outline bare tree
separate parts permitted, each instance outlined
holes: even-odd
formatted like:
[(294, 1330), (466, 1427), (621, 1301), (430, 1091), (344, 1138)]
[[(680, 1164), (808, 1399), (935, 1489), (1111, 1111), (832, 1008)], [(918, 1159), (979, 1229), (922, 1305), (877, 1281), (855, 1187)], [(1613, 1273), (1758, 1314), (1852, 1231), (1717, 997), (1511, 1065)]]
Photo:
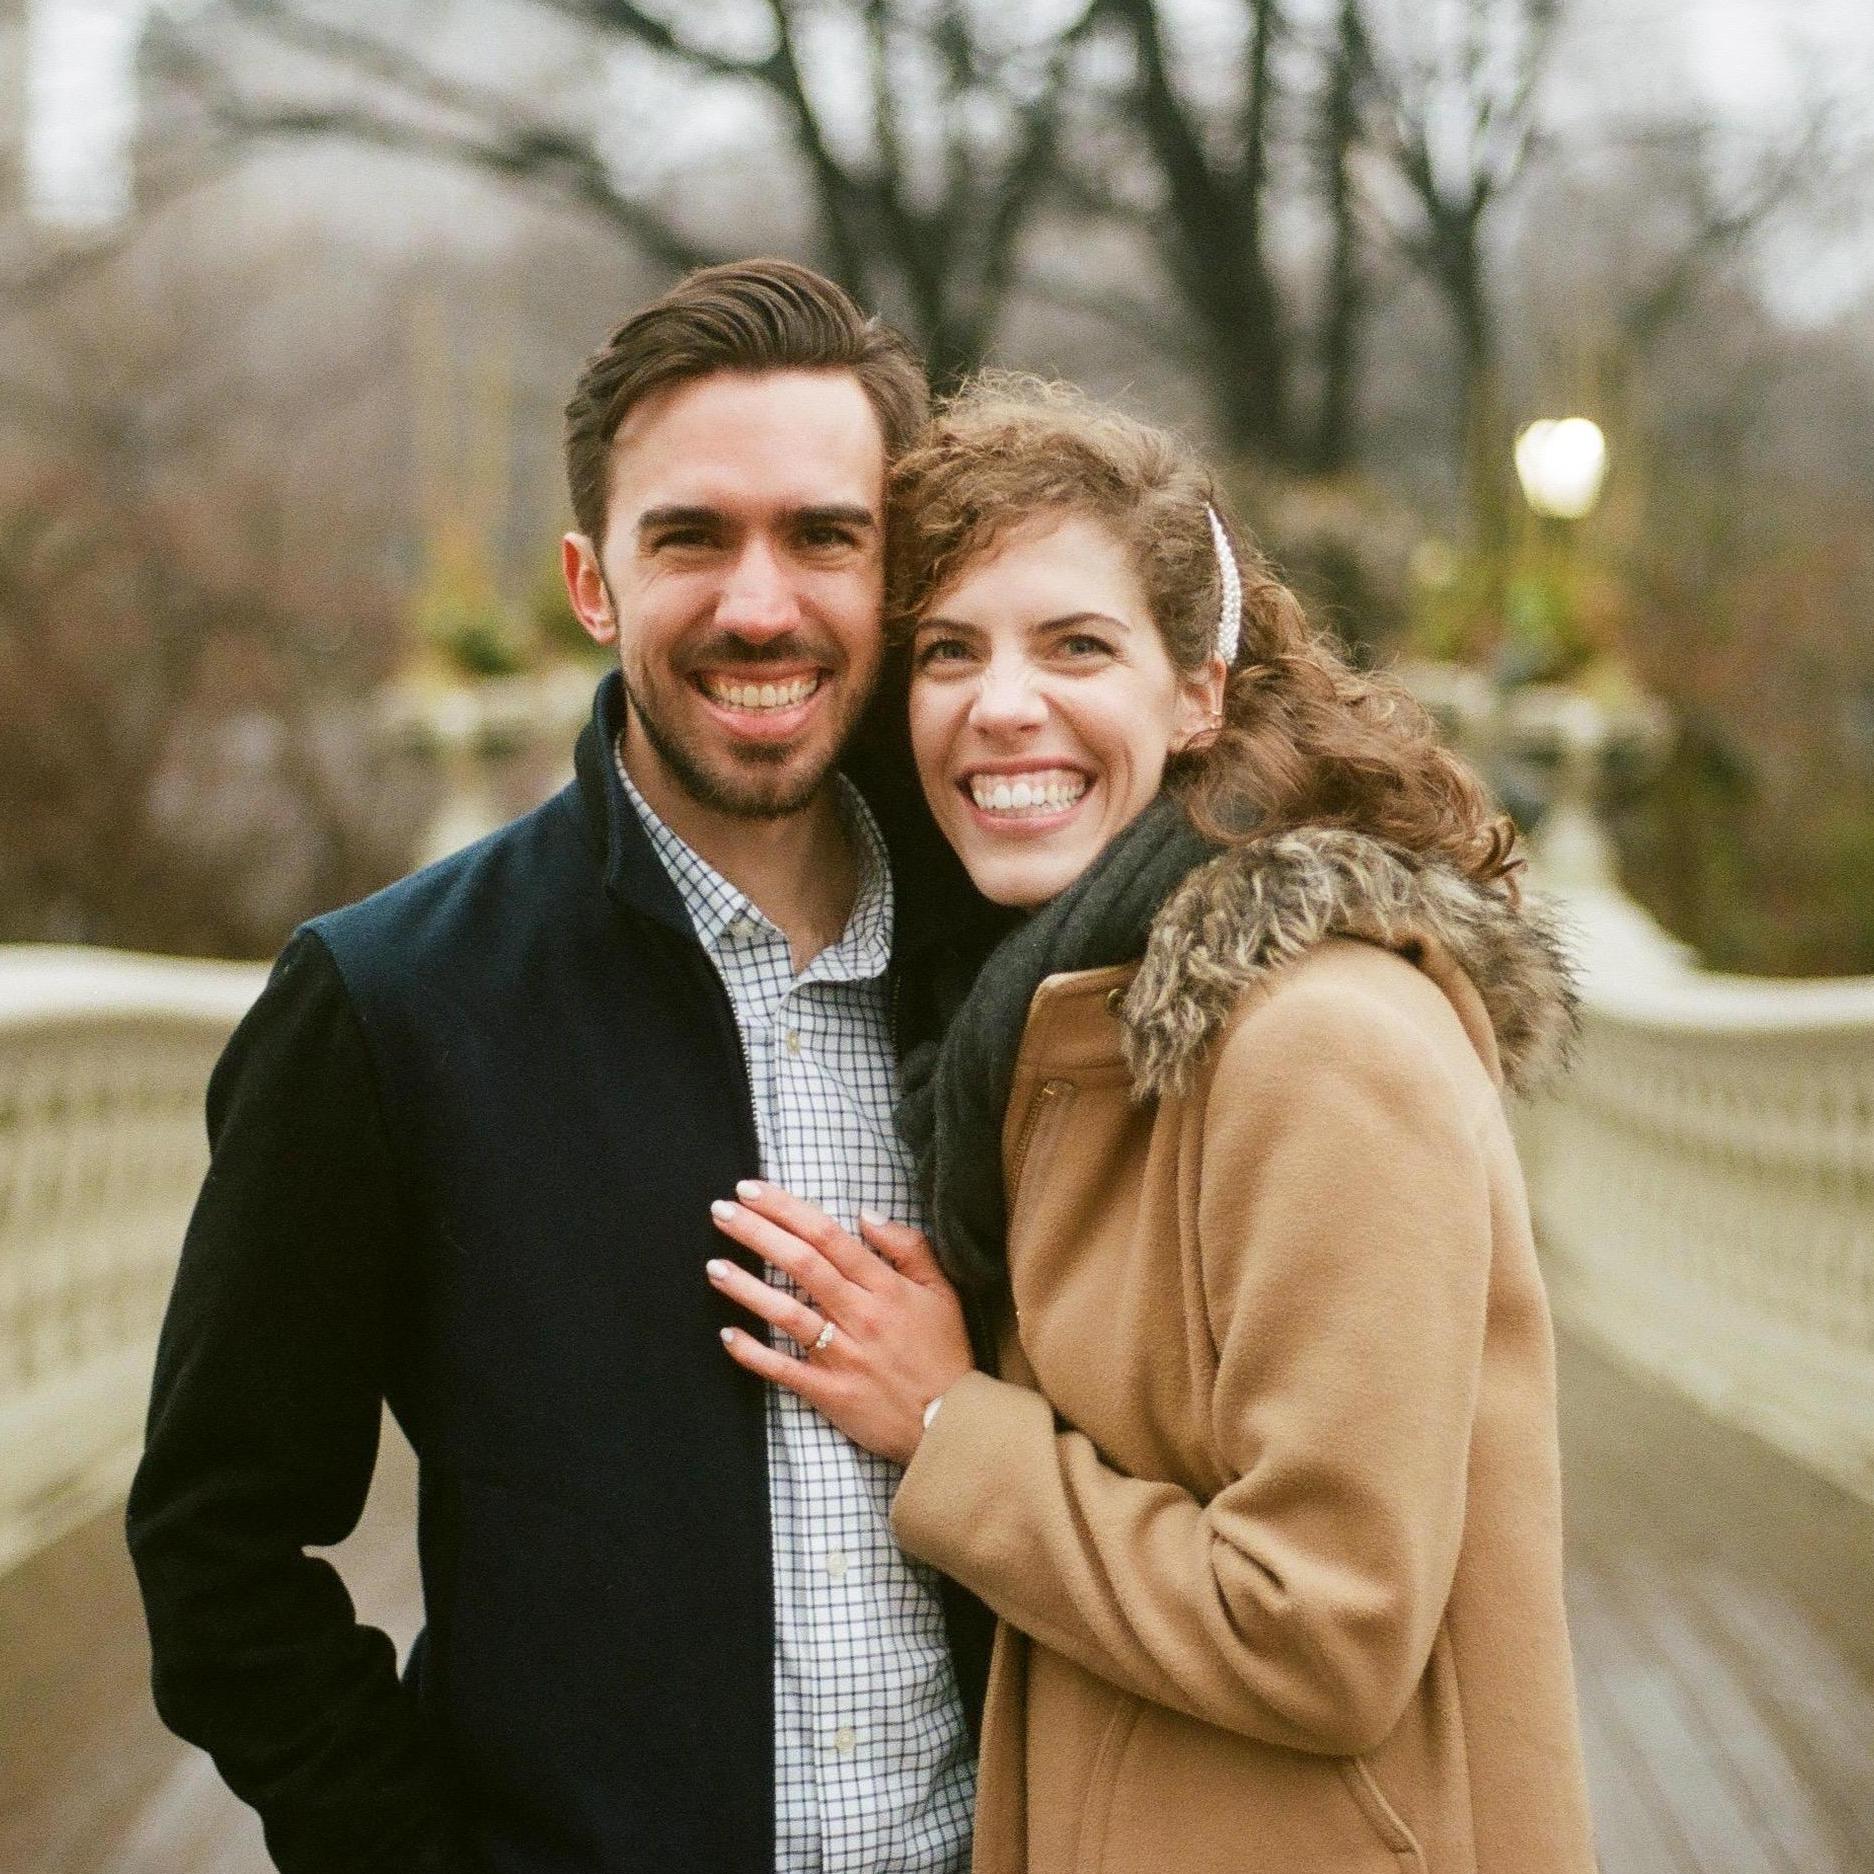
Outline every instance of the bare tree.
[(1135, 77), (1128, 91), (1128, 108), (1163, 186), (1163, 214), (1154, 217), (1158, 243), (1179, 302), (1194, 326), (1226, 447), (1283, 461), (1291, 455), (1291, 334), (1269, 248), (1269, 196), (1276, 104), (1275, 54), (1289, 23), (1280, 0), (1243, 0), (1249, 39), (1234, 105), (1235, 135), (1215, 139), (1205, 111), (1187, 98), (1178, 81), (1159, 8), (1152, 0), (1108, 0), (1110, 15), (1122, 24), (1135, 58)]
[[(1087, 0), (1044, 31), (1021, 33), (991, 9), (962, 0), (848, 0), (836, 7), (810, 7), (801, 0), (742, 0), (736, 8), (674, 8), (666, 15), (626, 0), (536, 0), (538, 12), (580, 35), (587, 70), (626, 53), (690, 80), (729, 81), (764, 99), (780, 124), (811, 209), (816, 257), (867, 302), (889, 307), (919, 339), (939, 380), (975, 364), (992, 344), (1016, 276), (1022, 241), (1054, 175), (1063, 109), (1073, 86), (1077, 55), (1102, 1)], [(250, 89), (201, 21), (168, 36), (166, 63), (203, 98), (213, 119), (236, 140), (339, 135), (456, 160), (565, 200), (589, 212), (641, 251), (675, 270), (728, 256), (719, 236), (688, 225), (675, 203), (620, 175), (606, 153), (602, 112), (570, 110), (447, 70), (423, 50), (296, 0), (221, 0), (213, 15), (240, 21), (278, 46), (313, 58), (340, 81), (338, 96), (282, 101)], [(837, 58), (809, 58), (808, 34), (838, 38)], [(733, 37), (760, 49), (728, 49)]]
[[(13, 809), (0, 824), (0, 939), (68, 939), (222, 955), (265, 955), (301, 917), (369, 890), (401, 870), (426, 803), (421, 776), (391, 788), (370, 699), (405, 651), (381, 496), (365, 466), (319, 474), (320, 448), (357, 455), (358, 426), (321, 438), (322, 424), (378, 384), (377, 362), (340, 340), (321, 352), (305, 342), (310, 325), (345, 323), (297, 298), (281, 254), (217, 258), (160, 274), (132, 252), (52, 306), (15, 308), (8, 325), (9, 376), (0, 404), (7, 467), (0, 479), (0, 793)], [(240, 300), (281, 342), (269, 360), (201, 343), (205, 307)], [(367, 302), (360, 323), (382, 328)]]
[(1334, 473), (1349, 467), (1356, 453), (1361, 331), (1370, 295), (1356, 167), (1365, 148), (1368, 106), (1373, 80), (1372, 57), (1360, 0), (1339, 0), (1315, 140), (1330, 232), (1330, 248), (1316, 349), (1320, 389), (1307, 460), (1315, 473)]
[(1470, 513), (1486, 548), (1501, 544), (1507, 525), (1507, 431), (1490, 238), (1494, 218), (1524, 174), (1538, 140), (1537, 102), (1563, 0), (1429, 0), (1429, 4), (1391, 8), (1383, 26), (1370, 25), (1374, 78), (1384, 104), (1378, 122), (1395, 179), (1393, 227), (1401, 247), (1437, 290), (1452, 326), (1460, 370), (1460, 441)]

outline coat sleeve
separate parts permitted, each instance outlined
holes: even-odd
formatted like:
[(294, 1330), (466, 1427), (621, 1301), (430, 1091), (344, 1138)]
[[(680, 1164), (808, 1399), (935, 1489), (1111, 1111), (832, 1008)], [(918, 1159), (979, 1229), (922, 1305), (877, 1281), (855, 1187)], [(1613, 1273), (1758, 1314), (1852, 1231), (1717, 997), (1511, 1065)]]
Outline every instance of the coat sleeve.
[(126, 1525), (151, 1633), (155, 1703), (168, 1726), (210, 1753), (230, 1788), (260, 1812), (270, 1851), (283, 1874), (438, 1874), (467, 1865), (453, 1845), (445, 1776), (415, 1700), (400, 1684), (391, 1640), (359, 1623), (339, 1574), (306, 1548), (340, 1542), (357, 1524), (373, 1473), (394, 1323), (402, 1209), (364, 1040), (330, 952), (314, 934), (295, 938), (217, 1065), (208, 1093), (211, 1165), (189, 1226), (158, 1349), (146, 1449), (131, 1491)]
[(1123, 1690), (1270, 1744), (1338, 1755), (1371, 1749), (1395, 1727), (1426, 1667), (1456, 1572), (1492, 1250), (1480, 1083), (1460, 1084), (1415, 1021), (1378, 998), (1331, 997), (1300, 984), (1240, 1023), (1223, 1048), (1204, 1109), (1195, 1225), (1217, 1366), (1211, 1402), (1213, 1448), (1229, 1481), (1207, 1501), (1172, 1483), (1121, 1474), (1039, 1394), (977, 1373), (956, 1384), (919, 1446), (895, 1500), (893, 1524), (904, 1547), (968, 1585), (1014, 1626)]

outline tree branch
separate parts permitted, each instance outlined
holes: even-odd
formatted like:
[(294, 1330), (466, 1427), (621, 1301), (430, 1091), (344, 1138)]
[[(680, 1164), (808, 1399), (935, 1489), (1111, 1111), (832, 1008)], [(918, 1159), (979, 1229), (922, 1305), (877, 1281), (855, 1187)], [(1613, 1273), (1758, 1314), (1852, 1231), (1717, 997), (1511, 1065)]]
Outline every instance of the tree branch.
[(593, 145), (562, 125), (525, 118), (497, 93), (447, 79), (396, 49), (363, 35), (305, 20), (269, 0), (225, 0), (228, 4), (302, 47), (338, 61), (447, 114), (455, 124), (421, 122), (366, 104), (257, 104), (237, 95), (221, 67), (176, 40), (164, 47), (171, 74), (188, 84), (231, 145), (238, 147), (269, 139), (343, 138), (384, 149), (429, 156), (541, 186), (627, 235), (644, 253), (677, 271), (722, 258), (714, 249), (683, 234), (663, 214), (619, 191)]

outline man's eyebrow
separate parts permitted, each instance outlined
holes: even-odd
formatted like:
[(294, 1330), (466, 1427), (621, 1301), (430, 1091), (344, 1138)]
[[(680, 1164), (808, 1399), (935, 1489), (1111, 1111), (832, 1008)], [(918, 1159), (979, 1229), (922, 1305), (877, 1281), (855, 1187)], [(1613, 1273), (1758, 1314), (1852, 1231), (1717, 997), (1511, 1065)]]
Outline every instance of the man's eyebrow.
[[(854, 504), (827, 503), (809, 505), (788, 511), (786, 518), (794, 525), (845, 525), (856, 529), (877, 530), (880, 518), (869, 508)], [(641, 535), (666, 527), (707, 527), (720, 525), (724, 518), (722, 511), (703, 505), (668, 505), (645, 509), (638, 518), (635, 530)]]
[(677, 526), (703, 526), (715, 524), (721, 517), (716, 510), (702, 506), (684, 506), (673, 505), (647, 509), (638, 518), (636, 529), (640, 535), (662, 527)]
[(849, 504), (815, 504), (795, 510), (792, 516), (796, 523), (817, 524), (841, 524), (859, 528), (872, 529), (878, 526), (878, 516), (868, 507)]

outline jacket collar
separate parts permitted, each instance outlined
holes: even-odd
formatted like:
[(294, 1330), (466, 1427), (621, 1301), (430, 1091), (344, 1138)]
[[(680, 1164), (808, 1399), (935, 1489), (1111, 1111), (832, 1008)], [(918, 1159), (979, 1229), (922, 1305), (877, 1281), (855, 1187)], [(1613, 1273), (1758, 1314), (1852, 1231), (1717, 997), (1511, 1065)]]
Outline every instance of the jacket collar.
[[(976, 943), (1004, 917), (980, 899), (950, 847), (941, 839), (910, 771), (900, 714), (887, 721), (875, 711), (844, 755), (840, 767), (862, 794), (882, 833), (893, 877), (895, 908), (892, 948), (894, 964), (934, 946)], [(694, 940), (694, 933), (680, 895), (626, 793), (611, 753), (624, 722), (623, 677), (614, 669), (597, 685), (592, 713), (575, 746), (575, 781), (588, 840), (601, 863), (604, 888), (615, 901)]]
[(622, 676), (614, 669), (601, 680), (595, 693), (593, 710), (574, 747), (575, 778), (588, 839), (601, 861), (604, 888), (615, 901), (688, 937), (695, 937), (678, 889), (659, 860), (649, 834), (630, 803), (611, 753), (625, 718)]
[(1526, 1092), (1564, 1068), (1578, 1025), (1578, 996), (1563, 930), (1553, 907), (1500, 886), (1480, 885), (1448, 864), (1360, 832), (1307, 824), (1228, 849), (1189, 874), (1157, 914), (1142, 961), (1119, 1006), (1125, 1059), (1140, 1095), (1180, 1091), (1242, 994), (1330, 937), (1353, 937), (1395, 950), (1433, 977), (1460, 1004), (1476, 997), (1485, 1062), (1513, 1091)]

